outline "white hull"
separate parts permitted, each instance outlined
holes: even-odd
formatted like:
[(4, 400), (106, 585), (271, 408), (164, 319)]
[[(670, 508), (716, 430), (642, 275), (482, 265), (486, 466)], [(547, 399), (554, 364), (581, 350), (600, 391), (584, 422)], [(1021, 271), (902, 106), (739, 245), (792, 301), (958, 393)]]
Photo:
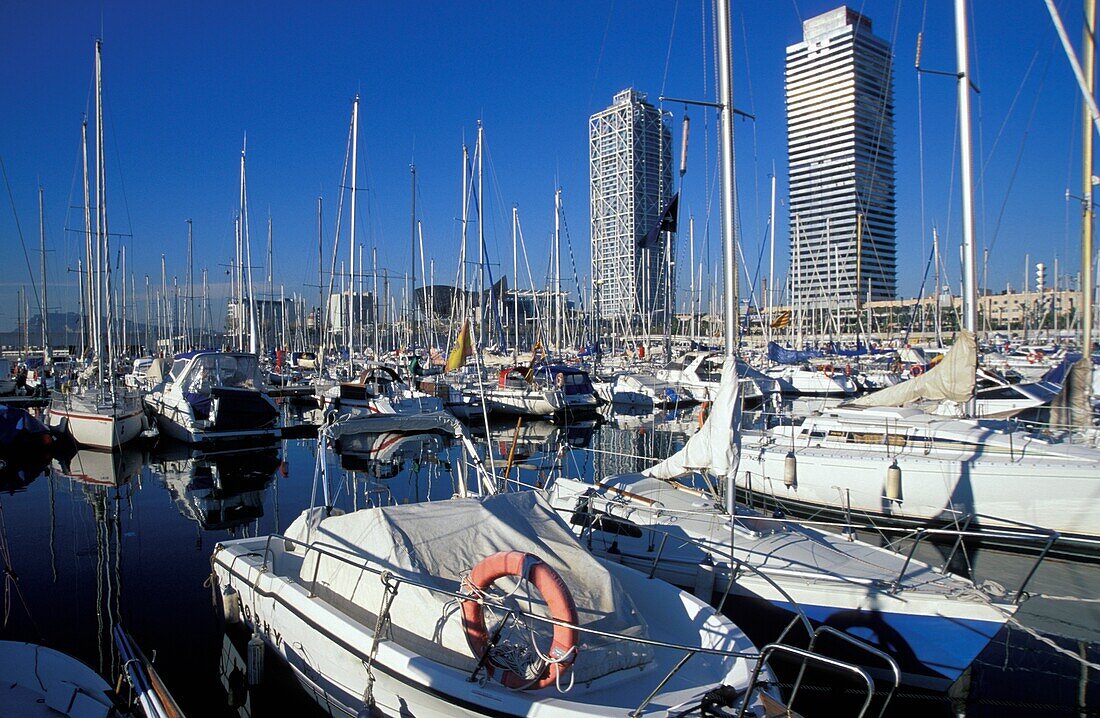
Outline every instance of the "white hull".
[(48, 413), (47, 424), (52, 428), (66, 431), (79, 446), (104, 450), (112, 450), (135, 440), (150, 426), (140, 402), (125, 399), (113, 406), (96, 406), (95, 402), (61, 397), (52, 403)]
[[(838, 510), (908, 521), (948, 521), (973, 516), (981, 525), (1056, 530), (1064, 536), (1100, 538), (1100, 449), (1080, 444), (1048, 442), (1021, 432), (1012, 432), (987, 424), (930, 417), (911, 410), (884, 409), (854, 414), (837, 409), (841, 419), (829, 416), (807, 418), (803, 427), (777, 427), (768, 433), (745, 432), (737, 478), (738, 487), (774, 497)], [(900, 500), (887, 499), (887, 469), (895, 460), (901, 472)], [(784, 481), (786, 456), (793, 451), (797, 469), (796, 481), (789, 488)], [(891, 444), (881, 439), (888, 428)]]
[[(233, 586), (241, 598), (241, 615), (246, 624), (261, 635), (267, 645), (292, 667), (301, 684), (331, 716), (361, 716), (369, 678), (365, 667), (373, 641), (374, 618), (363, 613), (360, 620), (310, 594), (308, 584), (279, 576), (269, 569), (286, 560), (282, 541), (271, 541), (267, 562), (260, 558), (269, 542), (264, 538), (222, 543), (214, 553), (214, 571), (220, 586)], [(622, 670), (585, 684), (578, 683), (566, 694), (552, 687), (531, 691), (509, 690), (495, 680), (469, 682), (469, 673), (425, 658), (391, 640), (381, 640), (372, 664), (374, 701), (383, 715), (446, 718), (456, 716), (619, 716), (625, 718), (661, 680), (683, 654), (672, 649), (655, 649), (653, 662), (639, 669)], [(607, 565), (649, 618), (651, 638), (668, 641), (696, 632), (702, 644), (727, 650), (754, 651), (748, 639), (728, 621), (716, 616), (703, 602), (629, 569)], [(675, 715), (675, 706), (698, 700), (704, 691), (721, 681), (742, 688), (748, 683), (751, 661), (700, 654), (663, 686), (645, 714), (651, 716)], [(441, 620), (458, 621), (460, 613), (450, 612)], [(658, 612), (667, 618), (656, 621)]]

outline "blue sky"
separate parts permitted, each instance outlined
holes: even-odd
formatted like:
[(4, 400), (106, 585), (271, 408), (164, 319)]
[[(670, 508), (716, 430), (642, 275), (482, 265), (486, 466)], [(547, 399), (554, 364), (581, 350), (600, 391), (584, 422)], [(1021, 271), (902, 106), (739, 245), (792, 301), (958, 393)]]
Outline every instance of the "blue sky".
[[(111, 230), (124, 234), (131, 271), (159, 282), (160, 254), (165, 253), (170, 276), (184, 277), (186, 218), (194, 219), (197, 272), (207, 266), (212, 284), (222, 288), (232, 250), (239, 153), (243, 134), (248, 133), (251, 232), (256, 263), (262, 263), (267, 213), (274, 222), (276, 283), (314, 298), (317, 272), (316, 197), (325, 196), (325, 253), (330, 253), (352, 96), (361, 94), (358, 242), (378, 248), (381, 263), (395, 273), (407, 272), (409, 248), (409, 163), (416, 162), (419, 178), (418, 211), (438, 283), (452, 282), (457, 264), (463, 140), (472, 146), (479, 118), (487, 128), (486, 231), (491, 257), (511, 273), (510, 207), (517, 203), (537, 283), (542, 283), (552, 228), (554, 187), (562, 186), (567, 227), (582, 284), (589, 273), (587, 118), (627, 85), (657, 96), (714, 98), (714, 80), (701, 17), (711, 18), (709, 0), (653, 2), (201, 3), (67, 2), (4, 3), (0, 17), (0, 149), (37, 282), (37, 185), (45, 187), (51, 309), (76, 310), (74, 269), (82, 248), (80, 209), (80, 120), (92, 101), (93, 41), (103, 36)], [(1025, 255), (1075, 273), (1079, 265), (1079, 204), (1065, 200), (1066, 187), (1079, 193), (1080, 102), (1075, 83), (1044, 6), (1039, 0), (973, 3), (974, 74), (981, 93), (976, 103), (979, 246), (991, 248), (987, 282), (994, 290), (1022, 284)], [(868, 1), (849, 5), (873, 19), (875, 33), (895, 44), (899, 293), (913, 297), (920, 286), (934, 223), (940, 230), (952, 279), (958, 276), (959, 217), (955, 92), (951, 78), (924, 76), (921, 89), (912, 66), (917, 33), (924, 29), (923, 65), (947, 71), (955, 67), (951, 2)], [(766, 230), (769, 176), (775, 163), (782, 200), (786, 183), (783, 49), (801, 39), (801, 20), (837, 6), (822, 0), (779, 0), (734, 4), (735, 104), (758, 119), (735, 123), (744, 253), (754, 272)], [(698, 244), (711, 206), (711, 260), (718, 262), (714, 121), (704, 141), (704, 112), (696, 107), (680, 216), (696, 215)], [(0, 329), (14, 326), (16, 290), (31, 282), (5, 189), (0, 220)], [(787, 217), (779, 206), (777, 282), (787, 264)], [(1066, 0), (1058, 2), (1075, 44), (1080, 42), (1080, 7)], [(682, 106), (669, 104), (677, 149)], [(918, 107), (923, 115), (923, 152), (918, 129)]]

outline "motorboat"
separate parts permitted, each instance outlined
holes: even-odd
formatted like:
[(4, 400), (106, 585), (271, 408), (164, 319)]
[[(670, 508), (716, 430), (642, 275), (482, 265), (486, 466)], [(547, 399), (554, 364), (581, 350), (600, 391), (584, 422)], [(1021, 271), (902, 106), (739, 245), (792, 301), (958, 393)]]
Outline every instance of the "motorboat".
[[(721, 353), (710, 351), (691, 351), (668, 363), (657, 372), (656, 377), (674, 386), (682, 388), (683, 392), (700, 402), (711, 402), (716, 397), (720, 386), (725, 359)], [(741, 360), (735, 360), (737, 373), (742, 386), (740, 390), (743, 402), (747, 404), (758, 403), (777, 397), (781, 390), (780, 383)]]
[(172, 439), (193, 444), (277, 438), (280, 433), (278, 408), (268, 393), (268, 388), (262, 376), (256, 355), (243, 352), (224, 352), (213, 350), (199, 350), (176, 355), (168, 375), (146, 395), (145, 402), (161, 430)]
[(692, 394), (685, 392), (682, 396), (674, 383), (658, 378), (652, 374), (636, 370), (625, 370), (616, 372), (602, 381), (594, 384), (597, 392), (603, 400), (618, 407), (628, 407), (648, 410), (670, 408), (695, 401)]
[[(511, 366), (500, 369), (496, 382), (485, 386), (483, 400), (490, 411), (512, 415), (549, 417), (568, 412), (574, 413), (595, 410), (598, 402), (587, 371), (563, 365), (541, 363), (534, 366)], [(480, 387), (470, 387), (468, 391), (480, 390)]]
[[(718, 685), (733, 686), (740, 702), (750, 685), (758, 654), (751, 642), (732, 622), (690, 594), (616, 563), (596, 559), (577, 543), (569, 529), (534, 491), (367, 509), (341, 515), (316, 508), (302, 514), (283, 535), (221, 542), (215, 549), (212, 568), (231, 619), (238, 616), (284, 660), (310, 695), (331, 715), (356, 716), (367, 710), (387, 715), (448, 716), (609, 715), (671, 715), (700, 702)], [(748, 701), (750, 705), (779, 699), (757, 685)]]
[(436, 412), (443, 410), (443, 403), (439, 398), (410, 387), (391, 367), (381, 364), (371, 364), (364, 369), (354, 381), (339, 382), (320, 390), (319, 396), (323, 409), (327, 412), (345, 413), (358, 410), (378, 414), (398, 414), (405, 415)]

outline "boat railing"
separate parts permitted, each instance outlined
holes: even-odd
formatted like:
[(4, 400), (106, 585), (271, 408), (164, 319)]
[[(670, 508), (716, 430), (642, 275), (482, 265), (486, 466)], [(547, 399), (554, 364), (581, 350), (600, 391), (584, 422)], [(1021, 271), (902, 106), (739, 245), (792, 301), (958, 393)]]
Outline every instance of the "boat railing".
[[(827, 635), (847, 643), (852, 646), (881, 660), (889, 667), (893, 677), (893, 685), (887, 693), (879, 712), (880, 718), (885, 714), (886, 709), (900, 685), (901, 677), (899, 666), (894, 658), (877, 648), (849, 634), (827, 625), (820, 625), (814, 632), (807, 649), (810, 653), (814, 653), (818, 639), (823, 635)], [(803, 680), (808, 661), (803, 660), (787, 705), (793, 704)]]
[[(505, 614), (490, 639), (490, 649), (499, 639), (502, 626), (516, 616), (547, 625), (568, 628), (584, 634), (683, 653), (680, 659), (661, 679), (656, 686), (628, 716), (637, 718), (660, 691), (694, 656), (701, 654), (754, 661), (753, 677), (746, 692), (744, 701), (746, 706), (759, 679), (764, 653), (754, 651), (738, 651), (706, 646), (691, 646), (645, 637), (627, 635), (579, 625), (565, 621), (520, 610), (489, 599), (483, 595), (474, 595), (453, 591), (402, 576), (388, 569), (356, 561), (340, 553), (340, 547), (322, 542), (305, 543), (279, 534), (271, 534), (266, 538), (260, 570), (266, 572), (273, 569), (275, 558), (271, 545), (273, 539), (284, 541), (284, 546), (296, 545), (317, 553), (309, 590), (309, 597), (316, 597), (316, 585), (321, 555), (379, 577), (387, 593), (392, 592), (392, 597), (383, 602), (385, 612), (403, 584), (459, 601), (474, 601), (500, 609)], [(769, 652), (782, 651), (802, 657), (806, 661), (815, 662), (853, 673), (864, 678), (873, 694), (873, 684), (865, 671), (859, 667), (801, 649), (796, 649), (777, 642), (772, 644)], [(468, 680), (476, 681), (487, 660), (487, 651), (479, 660)], [(870, 694), (859, 715), (863, 715), (870, 700)], [(799, 608), (800, 618), (808, 624), (808, 620)], [(376, 633), (375, 644), (380, 638)]]
[(1093, 426), (1083, 429), (1078, 425), (1026, 420), (1014, 417), (1008, 421), (1020, 428), (1049, 440), (1055, 444), (1065, 444), (1086, 446), (1094, 448), (1100, 448), (1100, 429)]
[[(403, 584), (463, 602), (472, 601), (500, 609), (507, 614), (553, 626), (568, 628), (578, 632), (615, 640), (640, 644), (655, 648), (698, 654), (706, 654), (729, 658), (757, 659), (758, 652), (739, 651), (703, 646), (691, 646), (640, 636), (632, 636), (580, 625), (508, 607), (483, 595), (475, 595), (450, 590), (398, 574), (389, 569), (357, 561), (340, 553), (342, 549), (336, 545), (319, 542), (308, 543), (279, 534), (271, 534), (266, 537), (260, 570), (264, 572), (274, 571), (275, 554), (271, 546), (272, 540), (280, 540), (287, 546), (297, 546), (376, 576), (385, 584), (398, 588)], [(309, 598), (317, 598), (316, 587), (320, 563), (319, 558), (314, 564), (312, 577), (309, 583)]]
[[(807, 663), (813, 663), (840, 671), (851, 673), (862, 681), (866, 689), (866, 695), (857, 718), (862, 718), (869, 707), (874, 694), (874, 683), (866, 671), (857, 666), (815, 653), (808, 649), (802, 649), (779, 643), (770, 643), (761, 650), (759, 659), (756, 663), (738, 713), (738, 718), (743, 718), (748, 715), (749, 701), (753, 690), (757, 684), (762, 667), (767, 664), (772, 654), (781, 653), (801, 659), (804, 667)], [(785, 712), (777, 715), (796, 715), (792, 708), (798, 687), (797, 683), (788, 701)]]
[[(882, 535), (892, 546), (912, 541), (901, 569), (891, 584), (891, 593), (897, 593), (901, 587), (920, 543), (927, 538), (954, 539), (953, 546), (936, 570), (943, 574), (950, 574), (950, 566), (966, 540), (997, 541), (1019, 545), (1029, 545), (1036, 550), (1036, 559), (1015, 591), (1011, 593), (1014, 604), (1019, 604), (1026, 595), (1026, 588), (1039, 568), (1061, 537), (1057, 531), (976, 513), (959, 515), (954, 523), (962, 528), (941, 528), (923, 527), (917, 528), (878, 526), (873, 524), (856, 524), (849, 514), (844, 522), (791, 518), (784, 515), (775, 516), (757, 515), (749, 517), (754, 524), (824, 529), (837, 529), (844, 535), (851, 536), (858, 530), (873, 531)], [(757, 574), (774, 584), (764, 573), (709, 544), (705, 544), (685, 536), (676, 536), (677, 541), (694, 544), (703, 551), (719, 555)], [(632, 510), (670, 516), (698, 516), (700, 511), (631, 504)], [(632, 522), (632, 526), (659, 534), (664, 534), (649, 571), (652, 578), (669, 534), (654, 526)], [(1008, 527), (972, 529), (970, 523), (983, 518), (1014, 524)], [(507, 483), (528, 486), (510, 478)], [(738, 515), (738, 524), (746, 517)], [(562, 508), (562, 513), (573, 513)], [(608, 514), (613, 519), (622, 518)], [(1100, 541), (1095, 548), (1100, 549)]]

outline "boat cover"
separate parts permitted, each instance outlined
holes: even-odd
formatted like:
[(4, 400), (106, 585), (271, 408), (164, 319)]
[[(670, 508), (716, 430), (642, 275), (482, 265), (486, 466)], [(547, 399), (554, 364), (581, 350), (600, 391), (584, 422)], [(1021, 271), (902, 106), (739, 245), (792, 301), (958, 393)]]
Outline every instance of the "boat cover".
[(809, 360), (823, 356), (822, 352), (816, 349), (802, 350), (787, 349), (773, 341), (768, 343), (767, 350), (768, 359), (774, 362), (782, 364), (799, 364)]
[(647, 476), (660, 479), (671, 479), (696, 471), (708, 471), (715, 476), (724, 477), (736, 471), (739, 455), (739, 446), (741, 415), (741, 403), (738, 399), (739, 385), (736, 375), (736, 361), (725, 361), (723, 368), (722, 379), (711, 412), (701, 428), (689, 438), (683, 448), (660, 463), (642, 472)]
[[(303, 543), (323, 544), (326, 550), (436, 588), (459, 593), (462, 579), (485, 558), (501, 551), (525, 551), (540, 558), (560, 575), (575, 599), (579, 626), (644, 638), (649, 632), (632, 599), (603, 565), (578, 543), (568, 528), (538, 492), (526, 491), (479, 499), (469, 498), (368, 509), (323, 518), (320, 508), (304, 512), (287, 530), (286, 536)], [(390, 609), (393, 640), (407, 649), (441, 663), (472, 672), (478, 663), (469, 648), (462, 625), (460, 602), (449, 596), (402, 583)], [(309, 552), (298, 574), (302, 584), (309, 585), (317, 571), (317, 594), (372, 629), (384, 594), (380, 575), (328, 557), (316, 567), (317, 552)], [(580, 633), (578, 654), (572, 670), (578, 683), (648, 663), (653, 651), (643, 644)], [(525, 582), (509, 600), (527, 612), (550, 615), (537, 590), (528, 595)], [(552, 626), (528, 619), (527, 626), (540, 635), (539, 650), (548, 650)], [(495, 586), (506, 593), (516, 588), (515, 582), (501, 578)], [(491, 633), (494, 625), (486, 608), (486, 622)]]
[(974, 394), (977, 364), (977, 348), (973, 333), (960, 331), (952, 348), (944, 355), (944, 359), (925, 373), (900, 383), (860, 397), (846, 404), (852, 406), (902, 406), (920, 400), (950, 400), (961, 404), (967, 402)]

